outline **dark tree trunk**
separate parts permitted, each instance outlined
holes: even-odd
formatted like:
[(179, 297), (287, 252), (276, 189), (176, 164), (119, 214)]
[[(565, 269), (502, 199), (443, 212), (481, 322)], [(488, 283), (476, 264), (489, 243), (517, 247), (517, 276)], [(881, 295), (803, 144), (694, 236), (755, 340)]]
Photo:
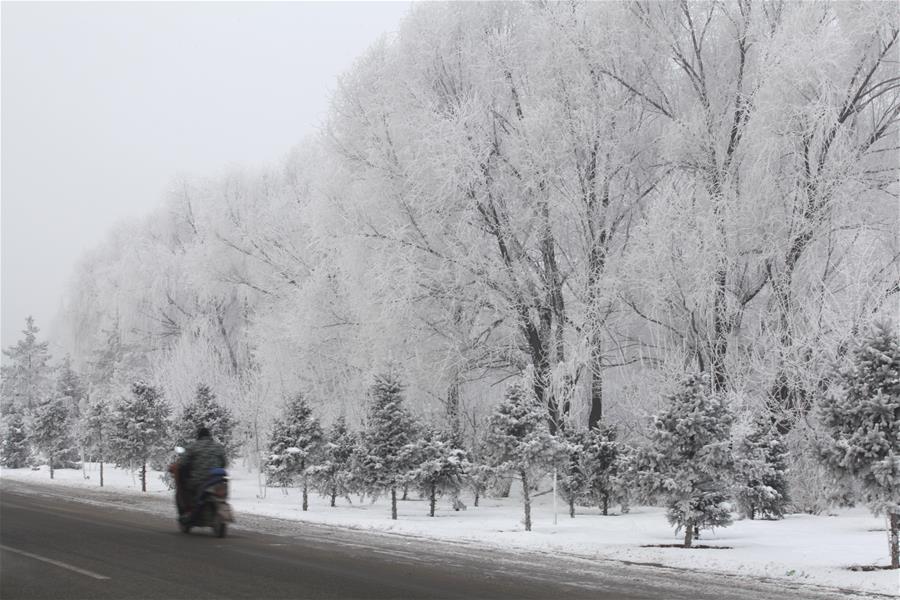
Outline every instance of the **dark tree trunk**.
[(142, 462), (141, 473), (141, 478), (142, 492), (146, 492), (146, 475), (147, 467), (146, 462)]
[(569, 512), (570, 518), (574, 518), (575, 516), (575, 504), (574, 495), (570, 495), (568, 505), (569, 503)]
[(391, 515), (393, 520), (397, 520), (397, 492), (396, 487), (391, 487)]
[(436, 499), (436, 485), (432, 482), (430, 485), (429, 497), (430, 505), (430, 512), (429, 517), (435, 517)]
[(404, 484), (403, 488), (403, 492), (401, 500), (405, 502), (408, 498), (408, 484)]
[(475, 491), (474, 492), (474, 507), (478, 507), (479, 505), (480, 493), (480, 489), (476, 487)]
[(336, 499), (337, 491), (336, 487), (333, 486), (331, 489), (330, 498), (330, 506), (335, 508), (336, 504)]
[(100, 471), (100, 487), (104, 487), (104, 463), (102, 457), (101, 457), (99, 465)]
[(891, 565), (891, 569), (900, 569), (900, 513), (892, 513), (890, 516), (890, 528), (891, 526), (890, 539)]
[(685, 530), (684, 545), (685, 548), (690, 548), (692, 545), (694, 530), (693, 524), (689, 521), (685, 526)]
[(523, 469), (520, 473), (522, 479), (524, 508), (525, 516), (525, 527), (526, 531), (531, 531), (531, 503), (528, 477), (526, 472)]
[(602, 502), (601, 507), (602, 513), (604, 516), (608, 516), (609, 500), (609, 495), (605, 493), (602, 497)]

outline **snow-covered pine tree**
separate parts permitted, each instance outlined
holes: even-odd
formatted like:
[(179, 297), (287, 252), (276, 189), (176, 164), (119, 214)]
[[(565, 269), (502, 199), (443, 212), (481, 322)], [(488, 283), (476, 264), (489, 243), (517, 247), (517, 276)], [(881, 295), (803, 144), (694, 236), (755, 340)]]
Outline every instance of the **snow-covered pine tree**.
[(463, 479), (471, 465), (465, 450), (459, 447), (453, 442), (460, 437), (452, 432), (440, 432), (428, 426), (422, 433), (417, 440), (408, 446), (412, 455), (418, 464), (408, 473), (407, 478), (429, 501), (430, 511), (429, 515), (434, 518), (437, 498), (446, 493), (457, 497), (463, 485)]
[(268, 457), (266, 461), (267, 484), (272, 483), (285, 488), (293, 483), (297, 477), (301, 477), (302, 497), (302, 510), (308, 510), (308, 480), (307, 467), (316, 462), (323, 436), (321, 426), (312, 413), (311, 408), (302, 394), (298, 393), (286, 403), (281, 417), (274, 422), (269, 445)]
[(0, 465), (9, 468), (22, 468), (28, 465), (30, 457), (30, 452), (24, 419), (20, 411), (16, 408), (5, 415), (6, 427), (0, 449)]
[(102, 488), (104, 484), (104, 465), (108, 452), (107, 448), (109, 435), (111, 413), (109, 404), (104, 398), (95, 398), (88, 403), (86, 409), (82, 414), (82, 426), (80, 430), (82, 437), (80, 441), (85, 450), (92, 459), (99, 463), (99, 483)]
[(357, 436), (348, 429), (345, 417), (341, 416), (337, 418), (328, 431), (316, 464), (308, 469), (311, 484), (319, 493), (330, 498), (330, 506), (335, 507), (337, 496), (348, 496), (352, 488), (352, 460), (357, 444)]
[(613, 504), (619, 504), (627, 511), (628, 496), (627, 487), (623, 479), (625, 470), (624, 463), (629, 453), (629, 448), (619, 441), (616, 428), (601, 422), (584, 434), (584, 449), (582, 455), (582, 469), (585, 479), (585, 490), (583, 498), (601, 509), (603, 515), (608, 515), (609, 507)]
[(52, 385), (50, 361), (48, 342), (37, 342), (37, 335), (40, 330), (34, 323), (34, 319), (30, 315), (26, 320), (26, 328), (22, 331), (24, 338), (2, 352), (9, 358), (8, 364), (0, 367), (2, 386), (2, 412), (6, 412), (10, 404), (15, 404), (26, 411), (32, 411), (49, 396)]
[(734, 495), (740, 513), (752, 520), (758, 517), (766, 519), (778, 519), (783, 518), (788, 501), (786, 472), (787, 466), (787, 448), (773, 421), (763, 413), (757, 413), (748, 424), (747, 432), (738, 439), (734, 449), (735, 466)]
[(210, 431), (212, 438), (223, 446), (230, 462), (237, 456), (239, 445), (235, 437), (236, 422), (230, 410), (219, 402), (216, 396), (208, 386), (202, 383), (197, 388), (193, 401), (182, 409), (174, 426), (174, 440), (177, 445), (186, 447), (195, 440), (197, 429), (201, 426), (207, 427)]
[(82, 443), (84, 420), (80, 417), (86, 403), (86, 390), (80, 376), (73, 368), (68, 354), (56, 370), (56, 393), (63, 401), (69, 413), (69, 421), (73, 427), (71, 433), (79, 454), (79, 458), (83, 469), (85, 460), (85, 449)]
[(669, 522), (676, 526), (676, 532), (684, 530), (684, 547), (692, 546), (695, 530), (731, 525), (732, 520), (725, 503), (733, 469), (730, 435), (733, 418), (719, 394), (714, 394), (707, 374), (696, 374), (688, 377), (674, 394), (668, 397), (668, 405), (654, 418), (649, 435), (650, 443), (639, 450), (636, 459), (634, 478), (643, 492), (649, 496), (662, 495), (666, 500)]
[(870, 333), (854, 342), (850, 349), (848, 362), (839, 372), (838, 389), (821, 399), (819, 409), (820, 420), (826, 434), (820, 446), (820, 454), (823, 462), (839, 480), (854, 482), (860, 488), (863, 499), (875, 514), (887, 514), (889, 518), (891, 563), (892, 568), (900, 568), (900, 339), (895, 329), (886, 323), (874, 326)]
[(72, 435), (72, 418), (64, 399), (59, 396), (54, 396), (38, 405), (34, 411), (31, 429), (31, 439), (34, 446), (46, 456), (50, 471), (50, 478), (54, 479), (54, 471), (58, 468), (71, 468), (75, 466), (77, 459), (76, 445)]
[(531, 510), (530, 485), (555, 464), (563, 465), (567, 455), (568, 445), (550, 433), (545, 407), (536, 400), (520, 385), (516, 384), (509, 388), (503, 401), (496, 408), (490, 419), (486, 439), (487, 462), (497, 475), (519, 477), (523, 486), (524, 520), (526, 532), (531, 530)]
[(132, 385), (132, 393), (121, 398), (112, 408), (110, 434), (107, 446), (113, 459), (120, 466), (140, 465), (142, 491), (146, 492), (147, 465), (149, 461), (163, 456), (170, 450), (169, 422), (170, 408), (156, 388), (139, 380)]
[(585, 471), (586, 466), (583, 455), (585, 450), (586, 438), (586, 432), (569, 430), (565, 432), (565, 438), (569, 445), (568, 453), (564, 467), (560, 470), (559, 489), (561, 494), (568, 504), (570, 518), (574, 518), (576, 504), (582, 502), (587, 490), (587, 477)]
[(362, 453), (357, 459), (357, 476), (364, 492), (375, 495), (389, 491), (391, 495), (391, 518), (397, 520), (397, 488), (415, 465), (412, 456), (407, 447), (414, 438), (417, 426), (414, 418), (403, 405), (403, 387), (400, 381), (395, 375), (389, 373), (376, 376), (373, 384), (370, 389), (370, 404), (368, 417), (361, 447)]

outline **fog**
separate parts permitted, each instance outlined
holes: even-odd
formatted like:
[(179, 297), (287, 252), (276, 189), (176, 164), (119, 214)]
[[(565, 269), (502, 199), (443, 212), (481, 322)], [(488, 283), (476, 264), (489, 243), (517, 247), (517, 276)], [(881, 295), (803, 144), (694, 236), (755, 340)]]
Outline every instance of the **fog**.
[(73, 267), (80, 254), (99, 242), (116, 222), (141, 216), (158, 204), (169, 182), (178, 174), (212, 175), (233, 164), (256, 165), (274, 161), (320, 125), (339, 76), (378, 36), (395, 31), (409, 3), (4, 3), (2, 9), (2, 347), (14, 344), (30, 313), (46, 335)]

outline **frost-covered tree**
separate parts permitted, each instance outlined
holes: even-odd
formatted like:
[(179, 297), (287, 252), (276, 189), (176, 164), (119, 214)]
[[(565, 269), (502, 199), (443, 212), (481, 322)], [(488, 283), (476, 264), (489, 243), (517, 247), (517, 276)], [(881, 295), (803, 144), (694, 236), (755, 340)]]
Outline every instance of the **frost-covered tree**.
[(457, 497), (461, 489), (470, 465), (466, 451), (455, 444), (452, 432), (441, 432), (429, 427), (424, 430), (415, 442), (410, 445), (410, 451), (417, 464), (407, 475), (407, 480), (413, 483), (429, 501), (430, 516), (434, 517), (437, 498), (445, 494)]
[(691, 547), (695, 530), (731, 525), (732, 520), (726, 505), (733, 466), (730, 437), (733, 418), (720, 395), (713, 392), (710, 378), (705, 374), (689, 376), (675, 393), (668, 397), (667, 406), (654, 418), (649, 435), (649, 444), (640, 449), (636, 457), (636, 480), (645, 493), (652, 496), (661, 495), (666, 499), (668, 521), (676, 527), (676, 532), (684, 529), (684, 547)]
[(140, 465), (141, 490), (146, 493), (147, 466), (150, 461), (164, 456), (170, 449), (169, 420), (170, 408), (156, 388), (139, 380), (132, 385), (131, 394), (121, 397), (112, 408), (110, 434), (108, 441), (108, 448), (111, 456), (119, 466), (129, 466)]
[(111, 425), (110, 421), (111, 413), (109, 404), (102, 396), (89, 401), (82, 415), (82, 425), (80, 429), (81, 437), (80, 442), (88, 455), (95, 461), (99, 463), (99, 483), (102, 488), (104, 484), (104, 465), (108, 455), (108, 448)]
[(51, 379), (50, 354), (47, 341), (37, 342), (37, 335), (41, 330), (34, 324), (34, 320), (30, 315), (26, 320), (26, 327), (22, 332), (25, 337), (2, 352), (9, 359), (8, 364), (2, 366), (2, 388), (3, 410), (11, 403), (30, 411), (50, 395)]
[(585, 479), (585, 489), (583, 499), (600, 508), (603, 515), (608, 515), (609, 507), (613, 504), (620, 504), (626, 511), (628, 501), (627, 484), (625, 480), (625, 464), (629, 456), (629, 448), (617, 439), (618, 433), (614, 427), (601, 422), (595, 427), (586, 432), (583, 439), (584, 448), (581, 456), (582, 468)]
[(76, 443), (72, 436), (72, 416), (63, 397), (55, 396), (38, 405), (34, 411), (31, 429), (31, 438), (34, 446), (46, 456), (50, 471), (50, 478), (54, 479), (54, 469), (59, 468), (70, 468), (76, 465), (77, 458)]
[(25, 424), (22, 414), (19, 410), (13, 410), (5, 415), (6, 427), (0, 447), (0, 465), (9, 468), (21, 468), (27, 466), (30, 458), (30, 452)]
[(335, 507), (337, 496), (348, 496), (352, 489), (352, 459), (357, 446), (358, 436), (348, 429), (345, 417), (340, 416), (335, 421), (327, 433), (316, 463), (308, 469), (310, 481), (313, 488), (330, 499), (330, 506)]
[(891, 568), (900, 568), (900, 463), (900, 339), (895, 328), (887, 324), (879, 324), (867, 334), (854, 341), (849, 353), (849, 361), (839, 372), (839, 388), (821, 399), (819, 413), (826, 435), (820, 446), (822, 460), (839, 480), (851, 482), (859, 486), (863, 499), (875, 514), (885, 513), (889, 516), (891, 560)]
[(179, 445), (185, 447), (195, 439), (197, 429), (202, 425), (209, 429), (213, 439), (224, 446), (227, 458), (231, 460), (235, 458), (239, 449), (235, 434), (236, 421), (233, 417), (231, 411), (217, 400), (216, 396), (206, 384), (199, 384), (192, 402), (183, 408), (174, 425), (174, 440)]
[(265, 469), (268, 483), (278, 485), (284, 488), (294, 483), (297, 478), (301, 478), (302, 496), (302, 510), (308, 510), (308, 478), (307, 468), (316, 462), (322, 441), (323, 433), (320, 423), (313, 413), (303, 394), (298, 393), (287, 402), (280, 417), (274, 422), (269, 444)]
[(586, 494), (587, 484), (586, 465), (583, 455), (585, 450), (586, 432), (572, 430), (566, 432), (565, 438), (569, 445), (564, 468), (560, 471), (559, 484), (559, 491), (568, 504), (570, 518), (574, 518), (576, 504), (582, 502)]
[(789, 500), (787, 489), (787, 448), (781, 435), (772, 421), (767, 415), (759, 413), (748, 424), (748, 430), (738, 439), (734, 449), (735, 466), (734, 495), (740, 513), (749, 518), (779, 519), (783, 517)]
[(504, 401), (497, 406), (490, 419), (486, 438), (487, 462), (497, 474), (519, 478), (522, 484), (524, 509), (524, 522), (526, 531), (531, 531), (531, 485), (556, 464), (560, 464), (565, 460), (568, 448), (566, 444), (550, 433), (545, 412), (546, 408), (536, 401), (532, 395), (519, 385), (513, 385), (507, 391)]
[(391, 373), (376, 375), (370, 390), (370, 407), (360, 449), (361, 453), (357, 457), (357, 478), (362, 490), (374, 495), (389, 491), (391, 496), (391, 518), (397, 520), (397, 488), (403, 484), (408, 474), (416, 465), (409, 447), (413, 440), (417, 429), (417, 422), (403, 404), (403, 386), (397, 376)]

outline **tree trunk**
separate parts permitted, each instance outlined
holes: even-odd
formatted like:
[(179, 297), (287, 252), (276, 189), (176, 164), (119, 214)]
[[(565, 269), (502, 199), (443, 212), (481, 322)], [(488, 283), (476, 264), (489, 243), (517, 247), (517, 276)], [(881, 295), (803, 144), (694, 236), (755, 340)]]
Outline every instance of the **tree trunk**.
[(474, 507), (478, 507), (479, 505), (480, 493), (480, 489), (476, 487), (475, 491), (474, 492)]
[(104, 463), (102, 457), (101, 457), (99, 466), (100, 470), (100, 487), (104, 487)]
[(430, 492), (429, 496), (430, 504), (430, 517), (435, 517), (436, 499), (436, 485), (432, 482), (430, 485)]
[(890, 537), (891, 567), (893, 569), (900, 569), (900, 513), (892, 513), (890, 516), (890, 522), (891, 530)]
[(333, 486), (331, 489), (330, 500), (330, 506), (335, 508), (336, 504), (336, 499), (337, 491), (336, 487)]
[(146, 492), (146, 473), (147, 467), (146, 462), (142, 462), (141, 475), (141, 480), (142, 492)]
[(523, 469), (520, 473), (522, 479), (524, 508), (525, 516), (525, 527), (526, 531), (531, 531), (531, 503), (529, 485), (527, 474)]
[(604, 494), (602, 498), (602, 502), (601, 507), (603, 516), (608, 516), (609, 498), (608, 494)]
[(51, 455), (49, 460), (50, 476), (51, 480), (55, 478), (54, 477), (53, 456)]
[(393, 520), (397, 520), (397, 492), (396, 487), (391, 487), (391, 514)]
[(406, 501), (408, 497), (408, 484), (404, 484), (403, 488), (403, 492), (401, 500)]
[(574, 495), (570, 494), (569, 500), (568, 505), (569, 503), (569, 512), (570, 518), (574, 518), (575, 516), (575, 502)]
[(308, 511), (308, 485), (306, 477), (304, 475), (302, 490), (302, 511)]
[(692, 545), (694, 531), (694, 527), (692, 523), (688, 521), (685, 526), (685, 530), (684, 545), (685, 548), (690, 548)]

